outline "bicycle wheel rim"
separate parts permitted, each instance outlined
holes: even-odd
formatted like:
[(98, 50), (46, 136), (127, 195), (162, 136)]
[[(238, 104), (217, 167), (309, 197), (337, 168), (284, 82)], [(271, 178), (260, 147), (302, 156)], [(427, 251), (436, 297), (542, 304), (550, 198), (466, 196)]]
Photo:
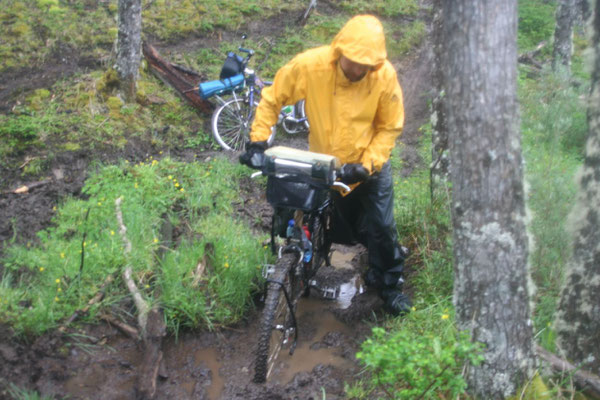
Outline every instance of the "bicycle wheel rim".
[(239, 151), (244, 149), (245, 144), (249, 139), (249, 133), (251, 126), (251, 121), (247, 119), (250, 111), (248, 102), (243, 99), (233, 99), (228, 101), (216, 110), (213, 115), (212, 124), (212, 132), (215, 139), (223, 149), (231, 151)]
[[(240, 151), (244, 150), (246, 144), (250, 139), (250, 132), (253, 120), (254, 112), (249, 119), (250, 110), (248, 101), (239, 98), (230, 100), (226, 102), (214, 112), (211, 125), (213, 137), (222, 148), (229, 151)], [(271, 146), (275, 137), (275, 127), (273, 127), (271, 134), (267, 142)], [(258, 102), (254, 101), (254, 110), (258, 106)]]

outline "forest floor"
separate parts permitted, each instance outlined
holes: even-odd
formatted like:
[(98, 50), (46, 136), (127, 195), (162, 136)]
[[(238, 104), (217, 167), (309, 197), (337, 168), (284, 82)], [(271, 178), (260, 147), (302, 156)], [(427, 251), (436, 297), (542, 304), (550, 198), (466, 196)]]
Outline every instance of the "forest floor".
[[(268, 384), (258, 385), (251, 383), (253, 354), (257, 335), (257, 323), (261, 307), (259, 299), (245, 320), (235, 326), (215, 331), (184, 331), (177, 338), (168, 336), (163, 345), (164, 356), (160, 371), (156, 399), (323, 399), (344, 398), (344, 383), (356, 380), (360, 371), (355, 355), (375, 324), (383, 315), (379, 298), (369, 291), (361, 293), (360, 274), (365, 268), (365, 251), (360, 246), (350, 247), (336, 246), (331, 267), (323, 267), (318, 278), (321, 285), (342, 287), (344, 296), (336, 301), (326, 300), (313, 295), (299, 305), (299, 344), (293, 357), (282, 354)], [(124, 335), (117, 328), (106, 323), (84, 326), (66, 335), (55, 330), (28, 343), (13, 337), (9, 327), (0, 324), (0, 398), (10, 398), (7, 392), (8, 383), (38, 391), (42, 395), (74, 399), (130, 399), (135, 397), (134, 388), (142, 357), (140, 344)], [(159, 150), (139, 139), (128, 143), (123, 150), (91, 153), (84, 150), (59, 153), (48, 168), (49, 174), (24, 181), (18, 170), (4, 171), (0, 188), (0, 242), (6, 243), (13, 238), (19, 243), (36, 242), (36, 233), (49, 226), (53, 207), (65, 196), (80, 196), (91, 161), (116, 162), (122, 159), (137, 162), (150, 156), (159, 157)], [(429, 118), (428, 100), (431, 90), (431, 53), (426, 41), (412, 56), (402, 60), (393, 60), (404, 92), (406, 123), (402, 138), (403, 176), (422, 164), (417, 151), (420, 135), (419, 129)], [(35, 70), (23, 69), (0, 78), (0, 112), (6, 112), (14, 105), (15, 93), (50, 86), (54, 81), (98, 65), (92, 60), (78, 59), (77, 54), (55, 56)], [(239, 196), (261, 200), (252, 202), (254, 209), (238, 211), (262, 216), (258, 228), (267, 230), (271, 210), (262, 193), (247, 181), (242, 181)], [(186, 161), (214, 155), (186, 150), (170, 150), (171, 157)], [(306, 147), (305, 136), (279, 138), (279, 144)], [(13, 189), (36, 180), (43, 183), (25, 194), (14, 194)], [(265, 29), (276, 29), (272, 24), (258, 24), (249, 28), (255, 38)], [(180, 47), (201, 45), (198, 39), (173, 45)], [(158, 49), (168, 54), (167, 46)]]

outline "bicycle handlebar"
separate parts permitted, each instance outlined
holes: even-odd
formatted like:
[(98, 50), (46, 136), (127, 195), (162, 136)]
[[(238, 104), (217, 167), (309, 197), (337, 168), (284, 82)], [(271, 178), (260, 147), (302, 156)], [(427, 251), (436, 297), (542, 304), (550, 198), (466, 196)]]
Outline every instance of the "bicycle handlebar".
[[(344, 183), (340, 181), (334, 181), (331, 185), (331, 187), (336, 187), (341, 189), (346, 193), (350, 192), (351, 188), (347, 185)], [(258, 171), (251, 174), (251, 179), (253, 179), (259, 176), (261, 176), (265, 175), (266, 176), (270, 174), (266, 174), (261, 170), (262, 171)], [(302, 174), (297, 174), (300, 175)]]
[(250, 56), (252, 56), (254, 54), (254, 50), (248, 49), (241, 47), (239, 47), (238, 50), (242, 52), (246, 53)]

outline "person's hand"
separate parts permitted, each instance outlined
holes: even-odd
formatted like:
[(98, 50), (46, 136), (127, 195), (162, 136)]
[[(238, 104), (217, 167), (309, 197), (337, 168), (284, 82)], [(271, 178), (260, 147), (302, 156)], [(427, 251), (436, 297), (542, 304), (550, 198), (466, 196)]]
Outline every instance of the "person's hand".
[(346, 164), (342, 165), (340, 172), (340, 179), (343, 183), (348, 184), (354, 184), (366, 180), (369, 176), (369, 171), (361, 164), (356, 163), (352, 164)]
[(254, 169), (263, 169), (265, 161), (265, 157), (264, 152), (268, 146), (266, 141), (262, 141), (260, 142), (248, 142), (246, 145), (246, 151), (239, 156), (240, 163)]

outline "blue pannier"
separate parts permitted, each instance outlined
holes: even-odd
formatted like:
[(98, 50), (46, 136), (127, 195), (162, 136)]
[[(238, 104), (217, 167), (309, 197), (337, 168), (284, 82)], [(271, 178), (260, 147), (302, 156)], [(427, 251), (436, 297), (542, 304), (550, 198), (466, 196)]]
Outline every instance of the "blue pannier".
[(202, 98), (206, 99), (216, 94), (220, 94), (229, 91), (231, 91), (239, 87), (243, 86), (244, 82), (244, 74), (239, 74), (230, 78), (226, 78), (222, 80), (217, 80), (205, 82), (199, 85), (199, 93)]

